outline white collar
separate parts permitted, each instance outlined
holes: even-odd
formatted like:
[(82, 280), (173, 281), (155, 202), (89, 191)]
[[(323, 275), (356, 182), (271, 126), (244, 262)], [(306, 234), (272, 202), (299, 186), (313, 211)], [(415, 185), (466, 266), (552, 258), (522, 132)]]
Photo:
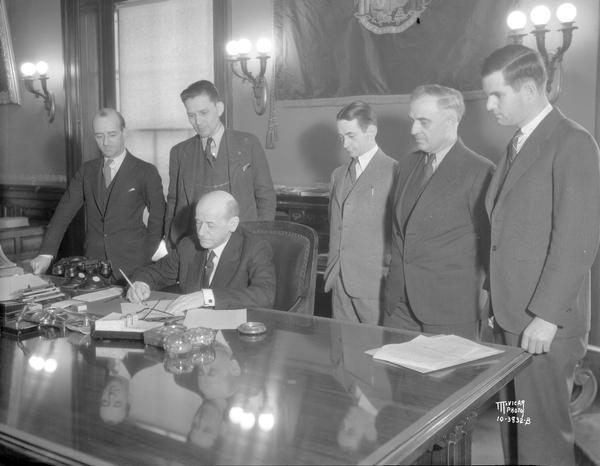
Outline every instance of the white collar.
[(552, 105), (549, 102), (532, 120), (521, 128), (522, 135), (519, 139), (518, 144), (518, 148), (520, 148), (536, 128), (541, 122), (553, 109)]
[(201, 138), (203, 148), (206, 147), (207, 139), (210, 137), (212, 138), (211, 150), (211, 154), (216, 158), (217, 156), (221, 141), (224, 134), (225, 129), (223, 125), (219, 123), (219, 126), (215, 132), (212, 136), (208, 136), (205, 138)]
[(357, 163), (360, 167), (361, 172), (364, 171), (371, 160), (379, 149), (376, 143), (375, 146), (371, 149), (356, 158), (357, 162)]

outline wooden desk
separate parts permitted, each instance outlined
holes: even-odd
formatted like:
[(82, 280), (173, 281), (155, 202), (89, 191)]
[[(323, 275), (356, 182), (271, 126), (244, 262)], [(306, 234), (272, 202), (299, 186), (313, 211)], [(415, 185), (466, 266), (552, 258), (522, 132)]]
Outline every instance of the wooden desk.
[[(0, 454), (15, 463), (27, 456), (52, 464), (345, 464), (403, 464), (419, 461), (470, 463), (469, 425), (479, 408), (528, 363), (529, 356), (520, 349), (508, 348), (501, 355), (446, 371), (426, 375), (374, 361), (363, 352), (389, 342), (403, 342), (416, 335), (379, 327), (336, 322), (329, 319), (264, 310), (249, 310), (248, 319), (265, 322), (269, 330), (262, 340), (252, 341), (241, 338), (236, 331), (223, 331), (236, 364), (231, 361), (226, 351), (216, 352), (218, 362), (203, 368), (211, 376), (207, 380), (197, 366), (191, 374), (177, 376), (164, 370), (161, 349), (121, 343), (121, 350), (110, 349), (76, 333), (53, 339), (38, 337), (18, 343), (13, 339), (0, 337)], [(100, 400), (109, 380), (109, 367), (120, 367), (120, 391), (128, 390), (129, 404), (121, 423), (105, 423), (100, 416)], [(234, 394), (227, 399), (208, 400), (206, 382), (220, 393), (231, 390)], [(245, 412), (245, 427), (231, 421), (230, 412)], [(359, 430), (374, 438), (352, 449)], [(228, 366), (241, 376), (214, 378)], [(40, 369), (40, 360), (56, 360), (54, 372), (51, 363)], [(430, 453), (437, 443), (447, 448)], [(196, 445), (202, 442), (212, 447), (203, 449)], [(188, 435), (195, 425), (198, 435)]]

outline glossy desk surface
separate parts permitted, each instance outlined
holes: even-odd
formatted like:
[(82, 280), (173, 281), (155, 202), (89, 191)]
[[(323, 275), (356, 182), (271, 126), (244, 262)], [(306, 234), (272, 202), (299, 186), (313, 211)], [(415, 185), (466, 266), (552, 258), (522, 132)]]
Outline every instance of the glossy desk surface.
[[(233, 330), (222, 331), (227, 345), (216, 345), (214, 363), (195, 366), (191, 373), (175, 375), (165, 369), (162, 350), (137, 343), (97, 341), (73, 332), (53, 339), (38, 336), (21, 342), (0, 336), (0, 443), (59, 464), (122, 464), (177, 465), (233, 463), (238, 464), (364, 464), (413, 462), (462, 417), (488, 400), (528, 362), (528, 356), (519, 349), (505, 347), (505, 352), (493, 358), (426, 375), (373, 360), (364, 351), (389, 343), (408, 341), (416, 335), (378, 327), (341, 323), (328, 319), (264, 310), (248, 310), (248, 319), (265, 323), (269, 329), (262, 339), (246, 340)], [(112, 408), (103, 406), (102, 395), (113, 403)]]

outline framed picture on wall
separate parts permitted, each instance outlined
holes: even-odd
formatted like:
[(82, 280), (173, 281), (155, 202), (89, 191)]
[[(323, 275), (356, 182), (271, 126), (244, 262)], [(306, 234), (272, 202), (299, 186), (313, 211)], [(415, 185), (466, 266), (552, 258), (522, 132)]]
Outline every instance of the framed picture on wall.
[(20, 104), (20, 96), (11, 37), (8, 21), (5, 0), (0, 0), (0, 104)]

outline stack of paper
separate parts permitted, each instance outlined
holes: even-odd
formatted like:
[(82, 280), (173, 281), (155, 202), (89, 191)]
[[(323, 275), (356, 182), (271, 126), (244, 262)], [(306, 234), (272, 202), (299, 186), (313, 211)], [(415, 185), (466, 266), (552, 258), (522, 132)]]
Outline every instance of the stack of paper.
[(49, 285), (49, 283), (39, 277), (32, 274), (26, 274), (22, 275), (10, 276), (4, 277), (0, 277), (0, 301), (15, 299), (19, 298), (23, 291)]
[(161, 322), (150, 322), (142, 320), (136, 315), (125, 316), (120, 313), (113, 312), (100, 319), (96, 320), (94, 324), (94, 331), (93, 336), (99, 338), (119, 338), (119, 334), (123, 338), (131, 338), (142, 339), (145, 331), (164, 324)]
[(497, 349), (476, 343), (467, 339), (453, 335), (445, 335), (429, 337), (421, 335), (406, 343), (386, 345), (378, 349), (367, 352), (373, 355), (373, 358), (393, 363), (424, 373), (439, 370), (502, 353), (502, 350)]

